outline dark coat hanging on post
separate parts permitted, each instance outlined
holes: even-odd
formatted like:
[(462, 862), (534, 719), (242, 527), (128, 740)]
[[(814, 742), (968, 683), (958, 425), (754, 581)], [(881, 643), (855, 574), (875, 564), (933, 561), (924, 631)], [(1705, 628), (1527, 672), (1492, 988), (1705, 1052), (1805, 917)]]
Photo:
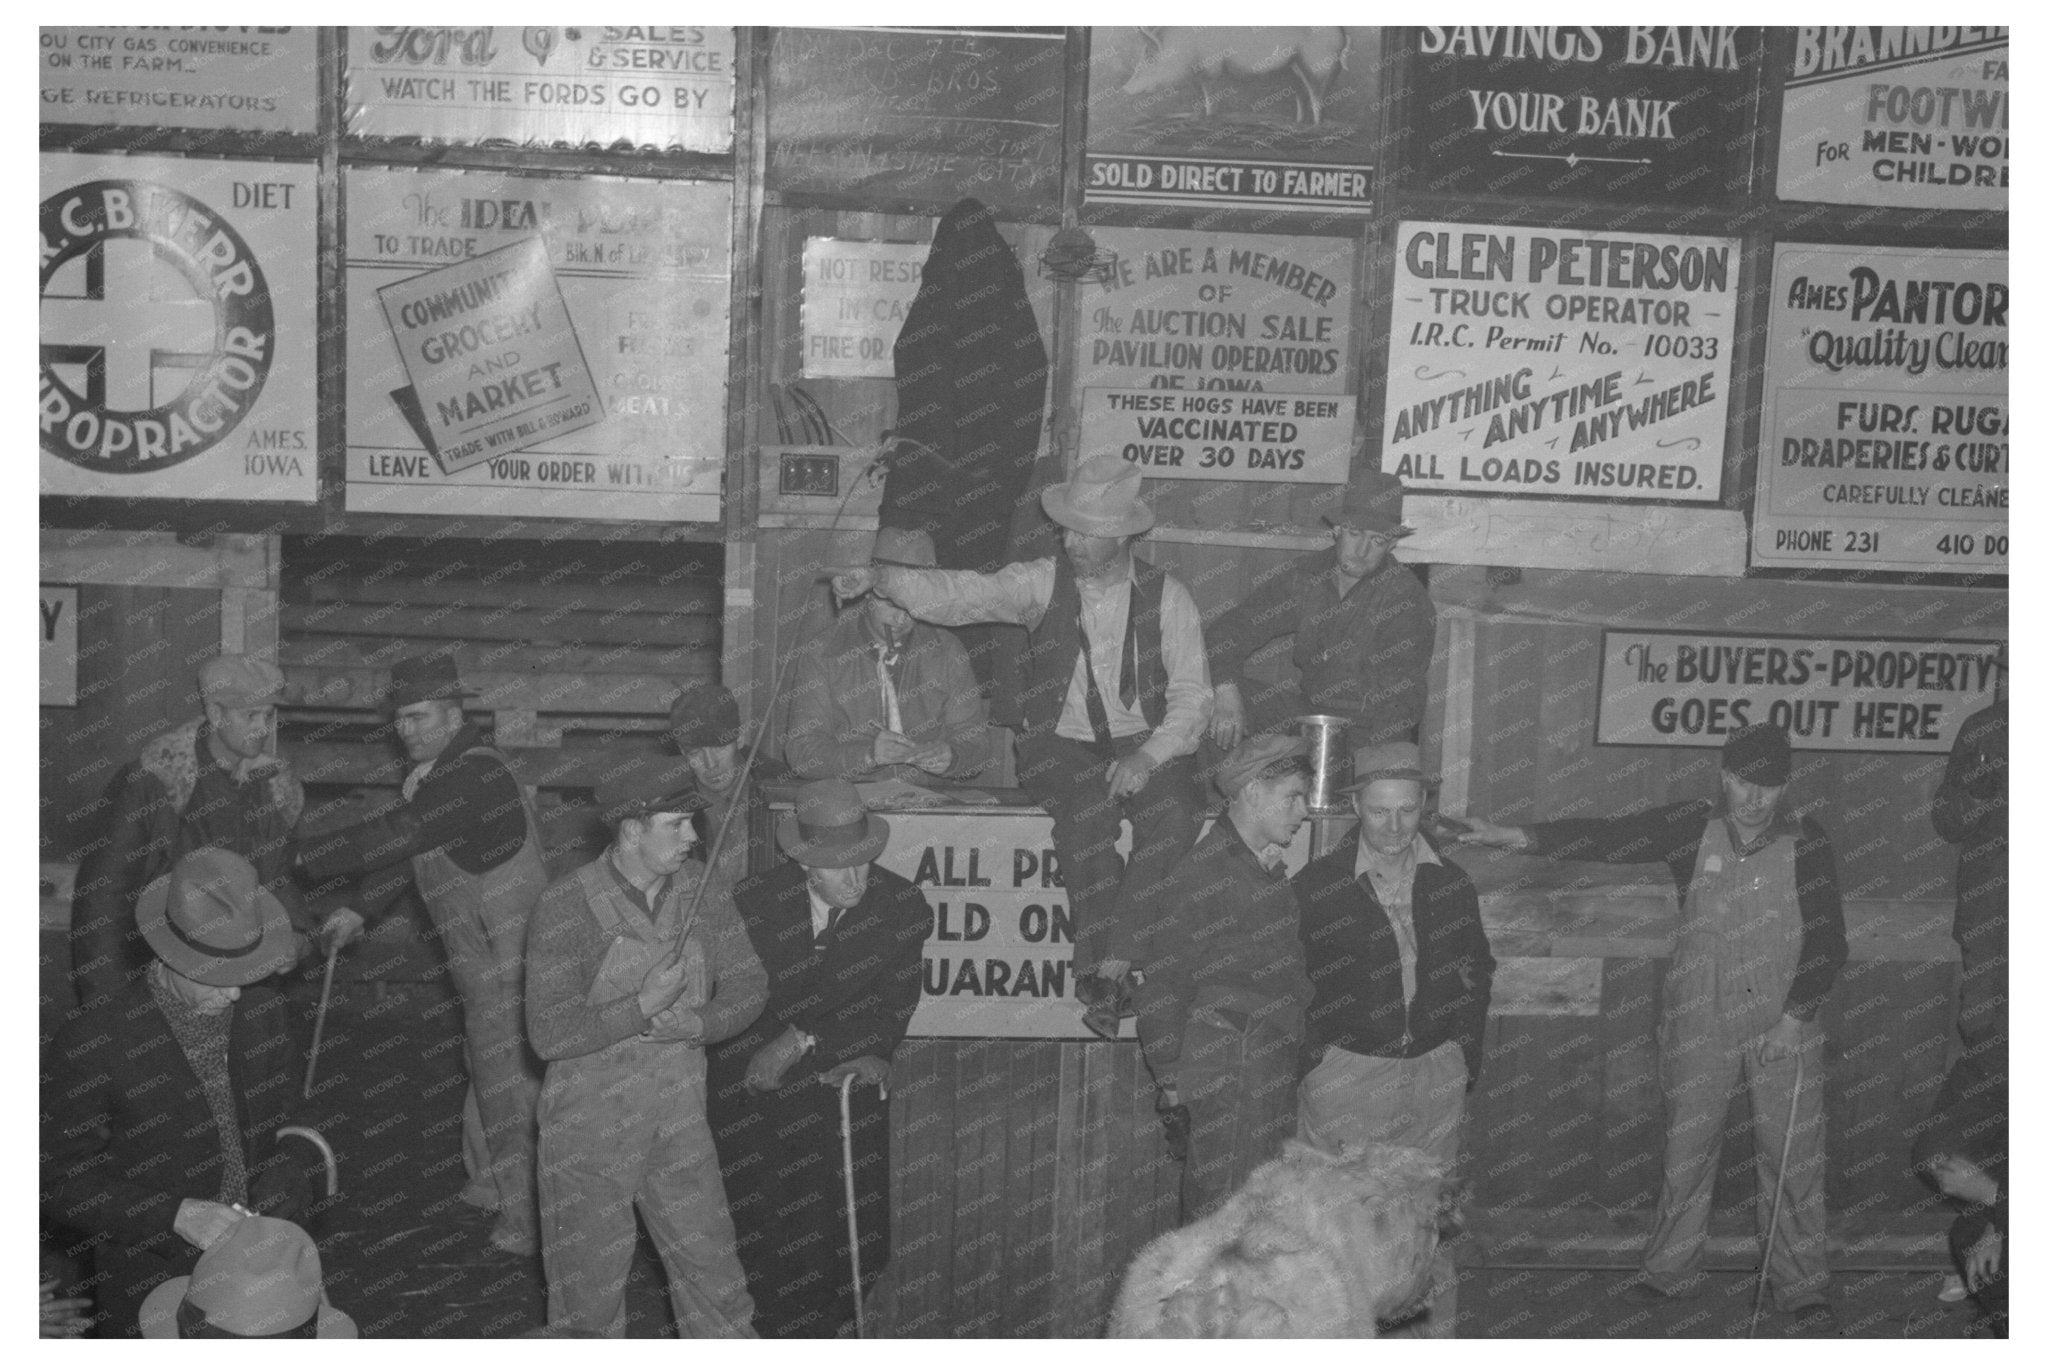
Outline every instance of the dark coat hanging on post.
[[(880, 513), (881, 525), (927, 530), (933, 538), (938, 567), (991, 572), (1009, 561), (1012, 512), (1026, 492), (1042, 425), (1048, 373), (1047, 355), (1016, 256), (997, 230), (994, 212), (976, 199), (956, 202), (937, 225), (920, 286), (895, 345), (894, 360), (898, 399), (896, 433), (925, 445), (894, 465), (886, 476)], [(985, 691), (1021, 647), (1022, 630), (1012, 625), (963, 627), (958, 633)]]

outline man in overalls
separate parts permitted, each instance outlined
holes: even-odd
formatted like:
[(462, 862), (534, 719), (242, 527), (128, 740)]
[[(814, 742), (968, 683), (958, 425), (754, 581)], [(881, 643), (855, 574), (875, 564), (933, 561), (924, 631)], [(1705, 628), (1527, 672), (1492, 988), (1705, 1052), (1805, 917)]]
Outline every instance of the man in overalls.
[(390, 697), (396, 729), (414, 766), (403, 781), (403, 802), (389, 812), (317, 839), (302, 840), (300, 869), (314, 879), (383, 871), (365, 880), (359, 892), (363, 911), (337, 910), (321, 928), (344, 945), (393, 905), (409, 873), (440, 937), (463, 1008), (469, 1086), (463, 1123), (464, 1201), (497, 1212), (491, 1244), (516, 1256), (536, 1251), (533, 1160), (539, 1071), (521, 1029), (522, 975), (528, 921), (548, 881), (530, 799), (506, 760), (464, 716), (454, 659), (443, 654), (400, 660), (392, 668)]
[(1753, 1112), (1759, 1240), (1766, 1239), (1779, 1182), (1783, 1190), (1767, 1273), (1776, 1310), (1794, 1313), (1798, 1330), (1817, 1333), (1838, 1330), (1829, 1298), (1823, 1182), (1823, 1035), (1817, 1014), (1848, 953), (1833, 853), (1825, 830), (1811, 817), (1779, 817), (1779, 804), (1790, 775), (1790, 745), (1783, 728), (1759, 723), (1732, 734), (1722, 749), (1722, 802), (1702, 798), (1614, 818), (1561, 820), (1519, 828), (1472, 819), (1467, 841), (1564, 860), (1667, 863), (1681, 892), (1675, 951), (1664, 980), (1658, 1051), (1667, 1122), (1663, 1181), (1642, 1279), (1628, 1293), (1637, 1302), (1656, 1302), (1698, 1293), (1727, 1105), (1738, 1088), (1746, 1089)]
[(753, 1337), (752, 1311), (706, 1115), (705, 1045), (736, 1035), (756, 1018), (767, 999), (767, 978), (722, 879), (690, 855), (698, 841), (690, 816), (706, 805), (685, 759), (637, 753), (618, 759), (596, 797), (614, 839), (605, 854), (548, 887), (535, 914), (528, 952), (526, 1020), (535, 1049), (548, 1062), (539, 1113), (541, 1224), (550, 1329), (624, 1336), (624, 1288), (634, 1252), (636, 1207), (665, 1266), (678, 1333), (690, 1337)]

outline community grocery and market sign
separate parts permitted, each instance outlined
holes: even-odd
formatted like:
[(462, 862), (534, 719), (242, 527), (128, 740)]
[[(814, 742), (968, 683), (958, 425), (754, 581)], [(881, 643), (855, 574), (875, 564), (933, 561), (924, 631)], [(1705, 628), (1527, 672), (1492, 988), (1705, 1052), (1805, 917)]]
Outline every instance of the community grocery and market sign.
[(708, 521), (718, 517), (724, 450), (730, 272), (730, 185), (719, 183), (546, 179), (487, 172), (358, 170), (347, 171), (347, 508), (401, 513)]
[(315, 169), (302, 165), (45, 154), (42, 161), (39, 427), (43, 493), (247, 500), (310, 500), (315, 496), (314, 293)]
[(2010, 31), (2003, 27), (1831, 26), (1789, 30), (1778, 154), (1777, 193), (1782, 200), (1942, 209), (2007, 209), (2009, 188)]
[(1743, 726), (1767, 721), (1785, 728), (1795, 749), (1837, 752), (1949, 753), (1961, 721), (1995, 699), (2001, 649), (1997, 641), (1963, 640), (1828, 638), (1698, 634), (1662, 631), (1605, 631), (1596, 735), (1600, 744), (1716, 748)]
[(41, 121), (48, 123), (160, 128), (224, 129), (270, 133), (311, 134), (316, 131), (316, 38), (312, 27), (87, 27), (45, 26), (38, 31)]
[(1373, 205), (1375, 168), (1359, 154), (1378, 139), (1380, 29), (1359, 26), (1095, 28), (1090, 31), (1088, 112), (1084, 191), (1089, 202), (1213, 207), (1232, 206), (1363, 214)]
[(1107, 284), (1083, 291), (1080, 348), (1083, 446), (1116, 450), (1151, 477), (1314, 483), (1344, 482), (1356, 399), (1349, 388), (1355, 247), (1346, 239), (1105, 228), (1094, 230), (1098, 245), (1118, 258)]
[(1404, 223), (1395, 268), (1382, 465), (1411, 488), (1600, 498), (1714, 501), (1719, 499), (1740, 256), (1733, 239), (1653, 234), (1609, 234), (1452, 223)]
[(1780, 243), (1774, 253), (1763, 413), (1752, 534), (1752, 563), (1769, 566), (2001, 573), (2007, 568), (2010, 477), (2009, 296), (2006, 253)]
[(529, 145), (612, 145), (719, 153), (730, 150), (732, 137), (734, 30), (727, 26), (430, 27), (396, 26), (349, 29), (345, 119), (349, 134), (465, 142), (503, 140)]

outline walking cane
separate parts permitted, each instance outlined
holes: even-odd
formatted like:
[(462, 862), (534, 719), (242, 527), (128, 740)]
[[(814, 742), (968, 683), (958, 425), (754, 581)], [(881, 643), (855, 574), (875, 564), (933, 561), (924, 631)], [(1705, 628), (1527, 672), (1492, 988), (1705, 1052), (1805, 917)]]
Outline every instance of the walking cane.
[(861, 1292), (860, 1252), (858, 1246), (858, 1227), (855, 1206), (854, 1162), (852, 1139), (850, 1093), (857, 1076), (850, 1071), (840, 1082), (840, 1107), (843, 1166), (853, 1294), (856, 1313), (857, 1338), (865, 1339), (865, 1320)]
[(328, 1011), (339, 946), (338, 935), (330, 939), (327, 951), (322, 990), (319, 1002), (302, 1093), (302, 1098), (310, 1099), (313, 1093), (314, 1079), (325, 1019)]
[(1803, 1081), (1803, 1050), (1795, 1051), (1795, 1076), (1791, 1102), (1775, 1185), (1772, 1206), (1758, 1274), (1756, 1293), (1747, 1336), (1754, 1338), (1762, 1310), (1770, 1257), (1773, 1251), (1792, 1137), (1796, 1120), (1798, 1097)]

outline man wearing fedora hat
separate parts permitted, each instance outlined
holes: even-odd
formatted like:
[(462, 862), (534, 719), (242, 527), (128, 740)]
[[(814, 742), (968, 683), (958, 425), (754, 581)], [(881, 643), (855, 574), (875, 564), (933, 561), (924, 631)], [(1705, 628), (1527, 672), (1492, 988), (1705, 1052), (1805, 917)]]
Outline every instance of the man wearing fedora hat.
[(229, 652), (206, 662), (197, 679), (202, 716), (150, 739), (110, 783), (103, 804), (83, 813), (96, 832), (83, 853), (75, 885), (72, 922), (74, 980), (81, 1002), (117, 994), (147, 968), (153, 957), (135, 929), (135, 898), (143, 887), (165, 874), (185, 851), (208, 846), (231, 849), (257, 867), (264, 885), (284, 906), (303, 945), (315, 926), (291, 874), (291, 840), (304, 803), (302, 788), (286, 762), (270, 754), (275, 705), (283, 696), (284, 677), (272, 662)]
[(1699, 1293), (1726, 1109), (1737, 1089), (1746, 1090), (1752, 1111), (1759, 1238), (1775, 1206), (1780, 1207), (1767, 1270), (1774, 1303), (1804, 1331), (1829, 1334), (1838, 1327), (1828, 1297), (1824, 1187), (1823, 1032), (1818, 1013), (1848, 954), (1834, 855), (1827, 833), (1816, 819), (1780, 812), (1791, 769), (1790, 737), (1776, 724), (1753, 724), (1731, 734), (1721, 752), (1720, 796), (1674, 803), (1619, 817), (1556, 820), (1518, 828), (1470, 818), (1464, 840), (1560, 860), (1667, 864), (1679, 891), (1679, 917), (1673, 956), (1664, 978), (1657, 1042), (1667, 1121), (1662, 1184), (1642, 1278), (1628, 1291), (1635, 1301), (1652, 1303)]
[[(922, 623), (886, 597), (872, 593), (821, 633), (800, 646), (795, 663), (783, 757), (802, 778), (909, 779), (930, 775), (962, 780), (981, 770), (992, 751), (986, 708), (964, 648), (948, 631)], [(876, 564), (921, 568), (937, 567), (931, 536), (922, 531), (885, 527), (877, 533), (873, 555)]]
[[(1084, 460), (1071, 479), (1041, 491), (1042, 508), (1063, 529), (1061, 556), (1012, 564), (992, 574), (882, 565), (836, 571), (835, 588), (845, 597), (873, 589), (921, 619), (949, 626), (991, 620), (1025, 625), (1030, 633), (1018, 665), (1017, 700), (1025, 728), (1018, 746), (1018, 782), (1052, 818), (1054, 843), (1075, 921), (1076, 993), (1089, 1008), (1085, 1018), (1098, 1033), (1115, 1036), (1119, 986), (1165, 874), (1192, 848), (1198, 831), (1199, 803), (1192, 757), (1208, 723), (1211, 693), (1200, 615), (1184, 583), (1132, 555), (1132, 545), (1155, 521), (1140, 493), (1140, 470), (1115, 454)], [(1128, 864), (1114, 846), (1125, 815), (1132, 823)]]
[(134, 1335), (142, 1300), (159, 1282), (191, 1269), (200, 1252), (253, 1210), (292, 1217), (309, 1207), (314, 1193), (307, 1167), (277, 1150), (278, 1130), (291, 1120), (303, 1059), (285, 1002), (277, 992), (241, 993), (295, 960), (294, 934), (285, 910), (248, 860), (226, 849), (206, 846), (187, 853), (142, 891), (136, 910), (138, 930), (156, 956), (144, 976), (110, 997), (98, 997), (66, 1020), (53, 1043), (44, 1084), (41, 1144), (43, 1208), (49, 1216), (92, 1235), (102, 1335)]
[(843, 779), (825, 779), (802, 785), (775, 835), (790, 860), (741, 883), (734, 900), (769, 977), (768, 1004), (750, 1029), (712, 1051), (712, 1123), (760, 1333), (765, 1337), (831, 1337), (855, 1323), (840, 1146), (838, 1086), (852, 1076), (852, 1146), (863, 1294), (888, 1261), (889, 1130), (886, 1099), (889, 1062), (921, 998), (922, 946), (931, 924), (929, 904), (910, 881), (873, 863), (889, 842), (889, 823), (866, 810), (855, 787)]
[(541, 1228), (551, 1328), (623, 1336), (626, 1321), (624, 1289), (633, 1256), (636, 1208), (665, 1266), (678, 1333), (690, 1337), (751, 1336), (749, 1300), (707, 1121), (705, 1048), (740, 1031), (761, 1012), (766, 975), (733, 908), (727, 883), (691, 855), (699, 842), (690, 817), (705, 806), (686, 760), (636, 750), (611, 756), (596, 801), (613, 838), (607, 852), (548, 887), (533, 920), (525, 1008), (534, 1047), (548, 1063), (540, 1110)]
[[(1426, 680), (1434, 644), (1436, 612), (1420, 580), (1391, 554), (1395, 542), (1413, 531), (1401, 522), (1403, 490), (1398, 478), (1368, 467), (1353, 475), (1339, 512), (1328, 517), (1334, 542), (1330, 548), (1292, 561), (1254, 583), (1251, 592), (1210, 625), (1208, 639), (1217, 686), (1212, 735), (1226, 749), (1246, 732), (1248, 714), (1262, 713), (1264, 722), (1276, 725), (1295, 714), (1328, 714), (1347, 720), (1354, 745), (1417, 739), (1427, 700)], [(1244, 667), (1251, 656), (1269, 642), (1292, 634), (1292, 659), (1300, 671), (1299, 697), (1284, 689), (1268, 689), (1246, 702)]]
[[(1414, 743), (1393, 742), (1359, 747), (1353, 757), (1354, 784), (1347, 789), (1360, 823), (1337, 847), (1309, 864), (1294, 880), (1312, 1000), (1308, 1010), (1298, 1098), (1298, 1136), (1326, 1152), (1380, 1142), (1420, 1148), (1449, 1171), (1456, 1162), (1465, 1096), (1478, 1076), (1495, 962), (1480, 918), (1476, 890), (1461, 868), (1441, 855), (1420, 830), (1428, 783)], [(1447, 1253), (1440, 1248), (1426, 1321), (1416, 1331), (1431, 1338), (1455, 1335), (1457, 1280)]]
[(1293, 1128), (1296, 1061), (1309, 992), (1299, 935), (1298, 910), (1281, 857), (1307, 817), (1309, 771), (1302, 739), (1268, 733), (1248, 739), (1220, 762), (1213, 780), (1229, 802), (1225, 813), (1161, 885), (1161, 910), (1142, 953), (1146, 973), (1136, 992), (1139, 1035), (1166, 1114), (1185, 1105), (1189, 1128), (1181, 1186), (1181, 1220), (1188, 1223), (1218, 1209), (1262, 1162), (1278, 1155)]
[(539, 1071), (520, 1026), (526, 926), (548, 881), (531, 801), (503, 754), (487, 744), (462, 711), (463, 690), (452, 656), (438, 653), (395, 662), (388, 697), (396, 731), (412, 764), (396, 808), (367, 820), (302, 842), (299, 865), (310, 877), (331, 879), (370, 873), (359, 892), (363, 910), (338, 910), (323, 927), (338, 947), (362, 932), (366, 921), (388, 913), (410, 876), (438, 932), (463, 1009), (469, 1089), (465, 1102), (462, 1156), (468, 1181), (461, 1198), (498, 1214), (490, 1239), (499, 1250), (525, 1256), (536, 1250), (533, 1158)]
[(291, 1221), (261, 1216), (238, 1218), (199, 1258), (190, 1274), (166, 1281), (151, 1292), (140, 1310), (140, 1329), (144, 1338), (191, 1338), (355, 1339), (358, 1334), (354, 1320), (331, 1305), (324, 1293), (319, 1252), (306, 1232)]

